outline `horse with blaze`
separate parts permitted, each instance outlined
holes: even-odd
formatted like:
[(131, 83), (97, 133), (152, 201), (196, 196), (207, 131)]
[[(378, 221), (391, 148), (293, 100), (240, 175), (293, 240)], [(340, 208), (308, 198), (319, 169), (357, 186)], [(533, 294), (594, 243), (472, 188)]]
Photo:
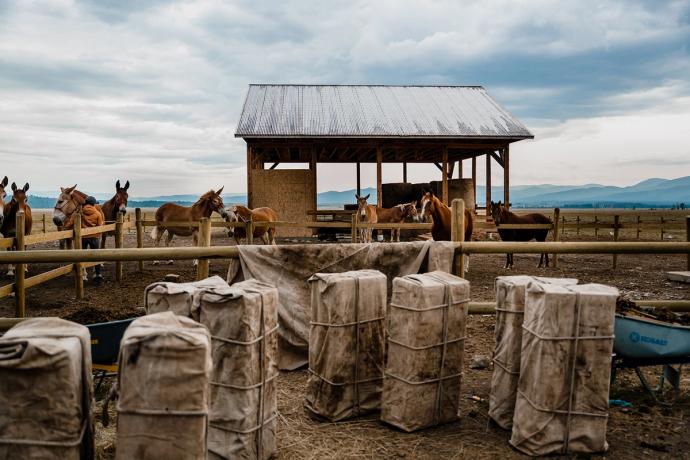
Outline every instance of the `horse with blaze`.
[[(431, 218), (432, 222), (432, 236), (435, 241), (451, 241), (451, 232), (452, 212), (451, 208), (446, 205), (431, 191), (426, 191), (419, 201), (421, 208), (421, 215), (427, 219)], [(464, 213), (464, 241), (471, 241), (473, 229), (473, 216), (472, 212), (465, 208)], [(469, 255), (465, 257), (465, 271), (469, 271)]]
[[(193, 240), (194, 246), (198, 246), (198, 227), (184, 226), (172, 226), (166, 225), (166, 222), (197, 222), (203, 217), (210, 218), (213, 212), (220, 214), (224, 219), (228, 216), (221, 197), (223, 187), (216, 191), (211, 190), (202, 195), (195, 203), (190, 206), (182, 206), (171, 202), (165, 203), (158, 208), (155, 215), (157, 223), (150, 234), (157, 248), (163, 236), (167, 231), (166, 244), (168, 248), (175, 235), (185, 237), (192, 236)], [(172, 264), (173, 260), (169, 260), (167, 264)], [(158, 261), (154, 261), (154, 265), (158, 265)], [(196, 258), (193, 265), (197, 265)]]
[[(236, 205), (228, 209), (226, 220), (228, 222), (241, 222), (246, 223), (251, 218), (252, 222), (278, 222), (278, 215), (276, 211), (268, 207), (258, 207), (253, 209), (240, 205)], [(275, 245), (276, 243), (275, 239), (276, 231), (275, 227), (267, 226), (254, 226), (252, 234), (253, 238), (261, 238), (266, 245), (270, 244)], [(247, 237), (245, 227), (230, 227), (228, 230), (228, 236), (235, 239), (236, 243), (239, 245), (242, 239)]]
[[(358, 205), (357, 216), (356, 218), (358, 222), (374, 224), (378, 222), (377, 210), (376, 206), (368, 204), (367, 200), (370, 196), (370, 194), (364, 197), (357, 194), (355, 195)], [(360, 241), (367, 243), (372, 242), (372, 234), (373, 232), (371, 228), (360, 228), (359, 233)]]
[[(509, 211), (507, 207), (499, 201), (498, 203), (490, 202), (490, 212), (492, 217), (498, 228), (499, 235), (502, 241), (512, 241), (525, 242), (533, 240), (540, 242), (545, 242), (549, 232), (549, 229), (501, 229), (499, 225), (506, 224), (552, 224), (552, 220), (548, 217), (542, 214), (536, 213), (532, 213), (524, 215), (518, 215)], [(537, 268), (548, 267), (549, 263), (549, 257), (547, 253), (541, 254), (539, 263)], [(513, 257), (513, 253), (506, 253), (506, 264), (504, 268), (508, 269), (514, 267)]]
[[(30, 235), (32, 230), (32, 214), (31, 209), (27, 202), (27, 197), (26, 193), (29, 189), (29, 185), (27, 182), (23, 188), (19, 188), (13, 182), (11, 186), (13, 193), (11, 201), (5, 206), (3, 206), (3, 216), (2, 223), (0, 227), (0, 233), (5, 237), (16, 237), (16, 216), (18, 212), (24, 212), (24, 235)], [(7, 275), (14, 276), (14, 266), (9, 264)], [(6, 177), (2, 180), (2, 195), (5, 195), (4, 188), (8, 181)], [(29, 270), (25, 265), (25, 271)]]

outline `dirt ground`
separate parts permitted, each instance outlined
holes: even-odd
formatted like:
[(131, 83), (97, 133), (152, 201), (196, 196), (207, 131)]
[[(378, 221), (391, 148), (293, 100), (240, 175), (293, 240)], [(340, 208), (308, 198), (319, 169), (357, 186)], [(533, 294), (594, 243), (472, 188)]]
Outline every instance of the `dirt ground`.
[[(378, 422), (376, 414), (341, 423), (324, 423), (311, 419), (302, 407), (307, 374), (304, 370), (280, 374), (279, 382), (279, 459), (322, 458), (337, 452), (337, 458), (516, 458), (523, 457), (508, 445), (509, 433), (489, 424), (487, 416), (491, 369), (470, 369), (468, 365), (474, 355), (490, 356), (493, 346), (494, 316), (470, 316), (461, 399), (461, 419), (457, 422), (411, 434), (406, 434)], [(636, 299), (690, 299), (690, 286), (666, 280), (665, 271), (685, 269), (685, 256), (619, 256), (617, 270), (611, 270), (611, 256), (590, 255), (560, 256), (559, 268), (537, 269), (538, 256), (515, 255), (515, 270), (503, 270), (504, 255), (473, 255), (467, 277), (471, 284), (472, 299), (476, 301), (494, 300), (493, 282), (496, 276), (507, 274), (532, 274), (578, 278), (582, 282), (600, 282), (617, 287), (623, 295)], [(611, 451), (601, 458), (626, 458), (648, 456), (660, 458), (690, 458), (690, 374), (682, 377), (682, 399), (672, 407), (659, 406), (644, 392), (633, 371), (621, 371), (611, 390), (611, 398), (630, 401), (632, 408), (611, 407), (607, 437)], [(137, 272), (137, 263), (125, 263), (124, 280), (118, 284), (114, 279), (113, 264), (106, 264), (104, 271), (105, 281), (100, 287), (85, 283), (85, 299), (75, 301), (73, 276), (66, 276), (27, 290), (27, 311), (30, 316), (58, 316), (85, 324), (125, 318), (142, 314), (144, 287), (170, 273), (180, 274), (183, 282), (195, 280), (191, 261), (178, 261), (171, 265), (153, 265), (148, 261), (142, 273)], [(97, 422), (99, 453), (105, 458), (111, 458), (113, 450), (113, 425), (106, 430)], [(13, 298), (0, 299), (0, 316), (14, 316)], [(210, 272), (225, 277), (226, 261), (211, 261)], [(227, 239), (220, 233), (215, 233), (213, 244), (227, 244)], [(55, 266), (30, 267), (31, 275)], [(127, 235), (126, 247), (134, 246), (134, 233)], [(175, 245), (189, 245), (189, 240), (176, 240)], [(651, 376), (660, 369), (650, 367), (646, 373)], [(56, 244), (45, 246), (55, 248)]]

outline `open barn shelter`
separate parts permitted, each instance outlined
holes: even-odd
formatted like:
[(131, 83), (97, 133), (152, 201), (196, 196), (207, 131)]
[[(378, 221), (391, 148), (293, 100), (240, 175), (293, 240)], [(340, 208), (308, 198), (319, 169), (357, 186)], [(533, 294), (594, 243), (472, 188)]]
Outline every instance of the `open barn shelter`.
[[(319, 163), (357, 163), (357, 191), (361, 190), (360, 163), (375, 163), (377, 174), (377, 205), (384, 206), (384, 185), (382, 181), (382, 163), (402, 163), (403, 183), (407, 183), (407, 164), (434, 163), (441, 172), (440, 193), (445, 203), (456, 197), (465, 198), (469, 206), (476, 210), (477, 158), (484, 156), (486, 163), (486, 203), (491, 201), (491, 162), (496, 162), (504, 170), (504, 201), (510, 204), (509, 147), (512, 142), (534, 138), (529, 130), (495, 101), (482, 86), (314, 85), (250, 84), (235, 136), (245, 139), (247, 146), (248, 207), (268, 206), (275, 209), (283, 220), (306, 221), (313, 217), (317, 208), (317, 169)], [(280, 163), (301, 163), (309, 166), (303, 169), (276, 169)], [(463, 179), (463, 160), (471, 160), (472, 170), (471, 179)]]

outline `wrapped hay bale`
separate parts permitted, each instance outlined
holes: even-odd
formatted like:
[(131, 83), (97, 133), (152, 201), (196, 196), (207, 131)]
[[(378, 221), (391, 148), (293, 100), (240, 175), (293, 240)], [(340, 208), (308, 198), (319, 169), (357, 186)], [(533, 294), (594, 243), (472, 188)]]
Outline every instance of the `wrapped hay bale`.
[(211, 381), (211, 410), (209, 424), (208, 452), (210, 458), (235, 459), (268, 459), (276, 453), (277, 403), (276, 377), (279, 373), (277, 366), (278, 292), (274, 286), (251, 279), (233, 285), (201, 293), (198, 306), (200, 322), (208, 327), (212, 337), (213, 349), (213, 371)]
[(188, 318), (177, 316), (170, 312), (163, 312), (138, 318), (128, 327), (121, 342), (118, 380), (119, 390), (116, 459), (173, 459), (178, 458), (201, 459), (206, 458), (206, 440), (209, 399), (209, 380), (211, 369), (211, 346), (209, 333), (203, 326)]
[(456, 420), (458, 416), (460, 387), (470, 286), (466, 280), (444, 272), (433, 272), (425, 274), (400, 277), (393, 280), (393, 292), (387, 321), (388, 329), (388, 354), (383, 391), (381, 420), (409, 432), (438, 424)]
[(384, 359), (384, 324), (387, 289), (387, 277), (380, 272), (375, 270), (361, 270), (339, 273), (319, 273), (310, 278), (312, 311), (309, 344), (309, 376), (306, 394), (305, 407), (313, 413), (333, 421), (343, 420), (380, 409)]
[(188, 317), (192, 317), (192, 311), (195, 309), (194, 304), (197, 300), (201, 292), (214, 289), (227, 287), (228, 285), (220, 276), (214, 276), (203, 280), (187, 283), (165, 282), (158, 282), (150, 284), (145, 290), (145, 306), (148, 314), (170, 311), (177, 315)]
[(510, 444), (522, 452), (535, 456), (560, 453), (590, 453), (606, 451), (608, 447), (605, 438), (608, 415), (608, 401), (613, 343), (615, 309), (618, 289), (595, 284), (573, 286), (533, 283), (528, 286), (525, 307), (520, 375)]
[(518, 381), (520, 373), (520, 361), (522, 337), (522, 326), (527, 284), (534, 282), (564, 285), (576, 285), (579, 280), (570, 278), (550, 278), (519, 275), (517, 276), (501, 276), (496, 278), (495, 284), (497, 305), (496, 309), (495, 346), (493, 356), (494, 368), (492, 376), (489, 404), (489, 415), (501, 428), (510, 429), (512, 425)]

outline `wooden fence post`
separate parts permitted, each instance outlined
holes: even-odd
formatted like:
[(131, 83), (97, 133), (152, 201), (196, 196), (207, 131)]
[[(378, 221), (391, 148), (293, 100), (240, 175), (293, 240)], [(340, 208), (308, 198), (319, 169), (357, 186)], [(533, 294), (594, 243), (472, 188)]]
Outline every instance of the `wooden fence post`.
[[(686, 216), (686, 241), (690, 243), (690, 216)], [(690, 253), (688, 254), (687, 255), (687, 268), (690, 272)]]
[(663, 224), (664, 226), (664, 219), (662, 215), (660, 218), (660, 240), (663, 241), (664, 237), (664, 229)]
[(357, 213), (353, 213), (352, 215), (351, 224), (351, 242), (353, 243), (357, 243), (357, 217), (358, 219)]
[(565, 234), (566, 225), (566, 220), (565, 216), (562, 216), (562, 224), (561, 235), (564, 236)]
[[(614, 223), (613, 236), (614, 242), (617, 242), (619, 238), (620, 216), (615, 214), (614, 219)], [(617, 254), (613, 254), (612, 268), (615, 269), (617, 268)]]
[(42, 218), (42, 232), (45, 234), (47, 232), (46, 225), (46, 215), (47, 214), (43, 213)]
[(253, 216), (250, 215), (249, 219), (246, 222), (246, 230), (247, 244), (252, 245), (253, 243), (253, 235), (254, 229), (253, 220)]
[[(78, 262), (74, 264), (75, 289), (76, 299), (84, 299), (84, 285), (82, 275), (82, 264)], [(78, 250), (82, 249), (81, 226), (81, 213), (76, 213), (75, 215), (74, 222), (72, 244), (73, 249)]]
[[(200, 223), (198, 237), (198, 247), (211, 247), (211, 218), (202, 217)], [(197, 280), (202, 280), (208, 278), (210, 261), (207, 259), (199, 259), (197, 262)]]
[[(26, 313), (25, 282), (25, 264), (15, 264), (15, 317), (25, 317)], [(15, 230), (16, 251), (25, 251), (24, 235), (25, 229), (25, 213), (22, 211), (16, 213)]]
[(580, 231), (580, 216), (578, 215), (576, 219), (576, 234), (579, 235)]
[(598, 228), (597, 226), (598, 222), (598, 218), (595, 214), (594, 219), (594, 225), (595, 223), (594, 234), (595, 238), (599, 239), (598, 238)]
[[(137, 240), (137, 248), (143, 248), (144, 229), (142, 222), (142, 213), (141, 208), (136, 208), (135, 211), (136, 236)], [(144, 263), (143, 261), (138, 261), (138, 269), (141, 273), (143, 271)]]
[[(553, 228), (554, 242), (560, 241), (559, 232), (558, 233), (559, 227), (559, 221), (560, 211), (559, 207), (554, 209)], [(553, 267), (558, 269), (558, 254), (552, 254), (553, 262)]]
[[(124, 244), (124, 218), (122, 214), (118, 212), (117, 215), (115, 227), (115, 247), (119, 249), (119, 248), (123, 248)], [(123, 277), (123, 262), (119, 261), (115, 264), (115, 273), (117, 281), (122, 281)]]
[(637, 240), (641, 239), (640, 238), (641, 229), (640, 226), (641, 222), (641, 218), (638, 214), (637, 219), (637, 227), (636, 231), (637, 235)]
[[(452, 209), (451, 220), (451, 241), (458, 242), (464, 242), (465, 214), (465, 202), (461, 199), (454, 199), (451, 204)], [(465, 255), (461, 250), (460, 253), (454, 257), (454, 271), (457, 276), (464, 278), (465, 276)]]

